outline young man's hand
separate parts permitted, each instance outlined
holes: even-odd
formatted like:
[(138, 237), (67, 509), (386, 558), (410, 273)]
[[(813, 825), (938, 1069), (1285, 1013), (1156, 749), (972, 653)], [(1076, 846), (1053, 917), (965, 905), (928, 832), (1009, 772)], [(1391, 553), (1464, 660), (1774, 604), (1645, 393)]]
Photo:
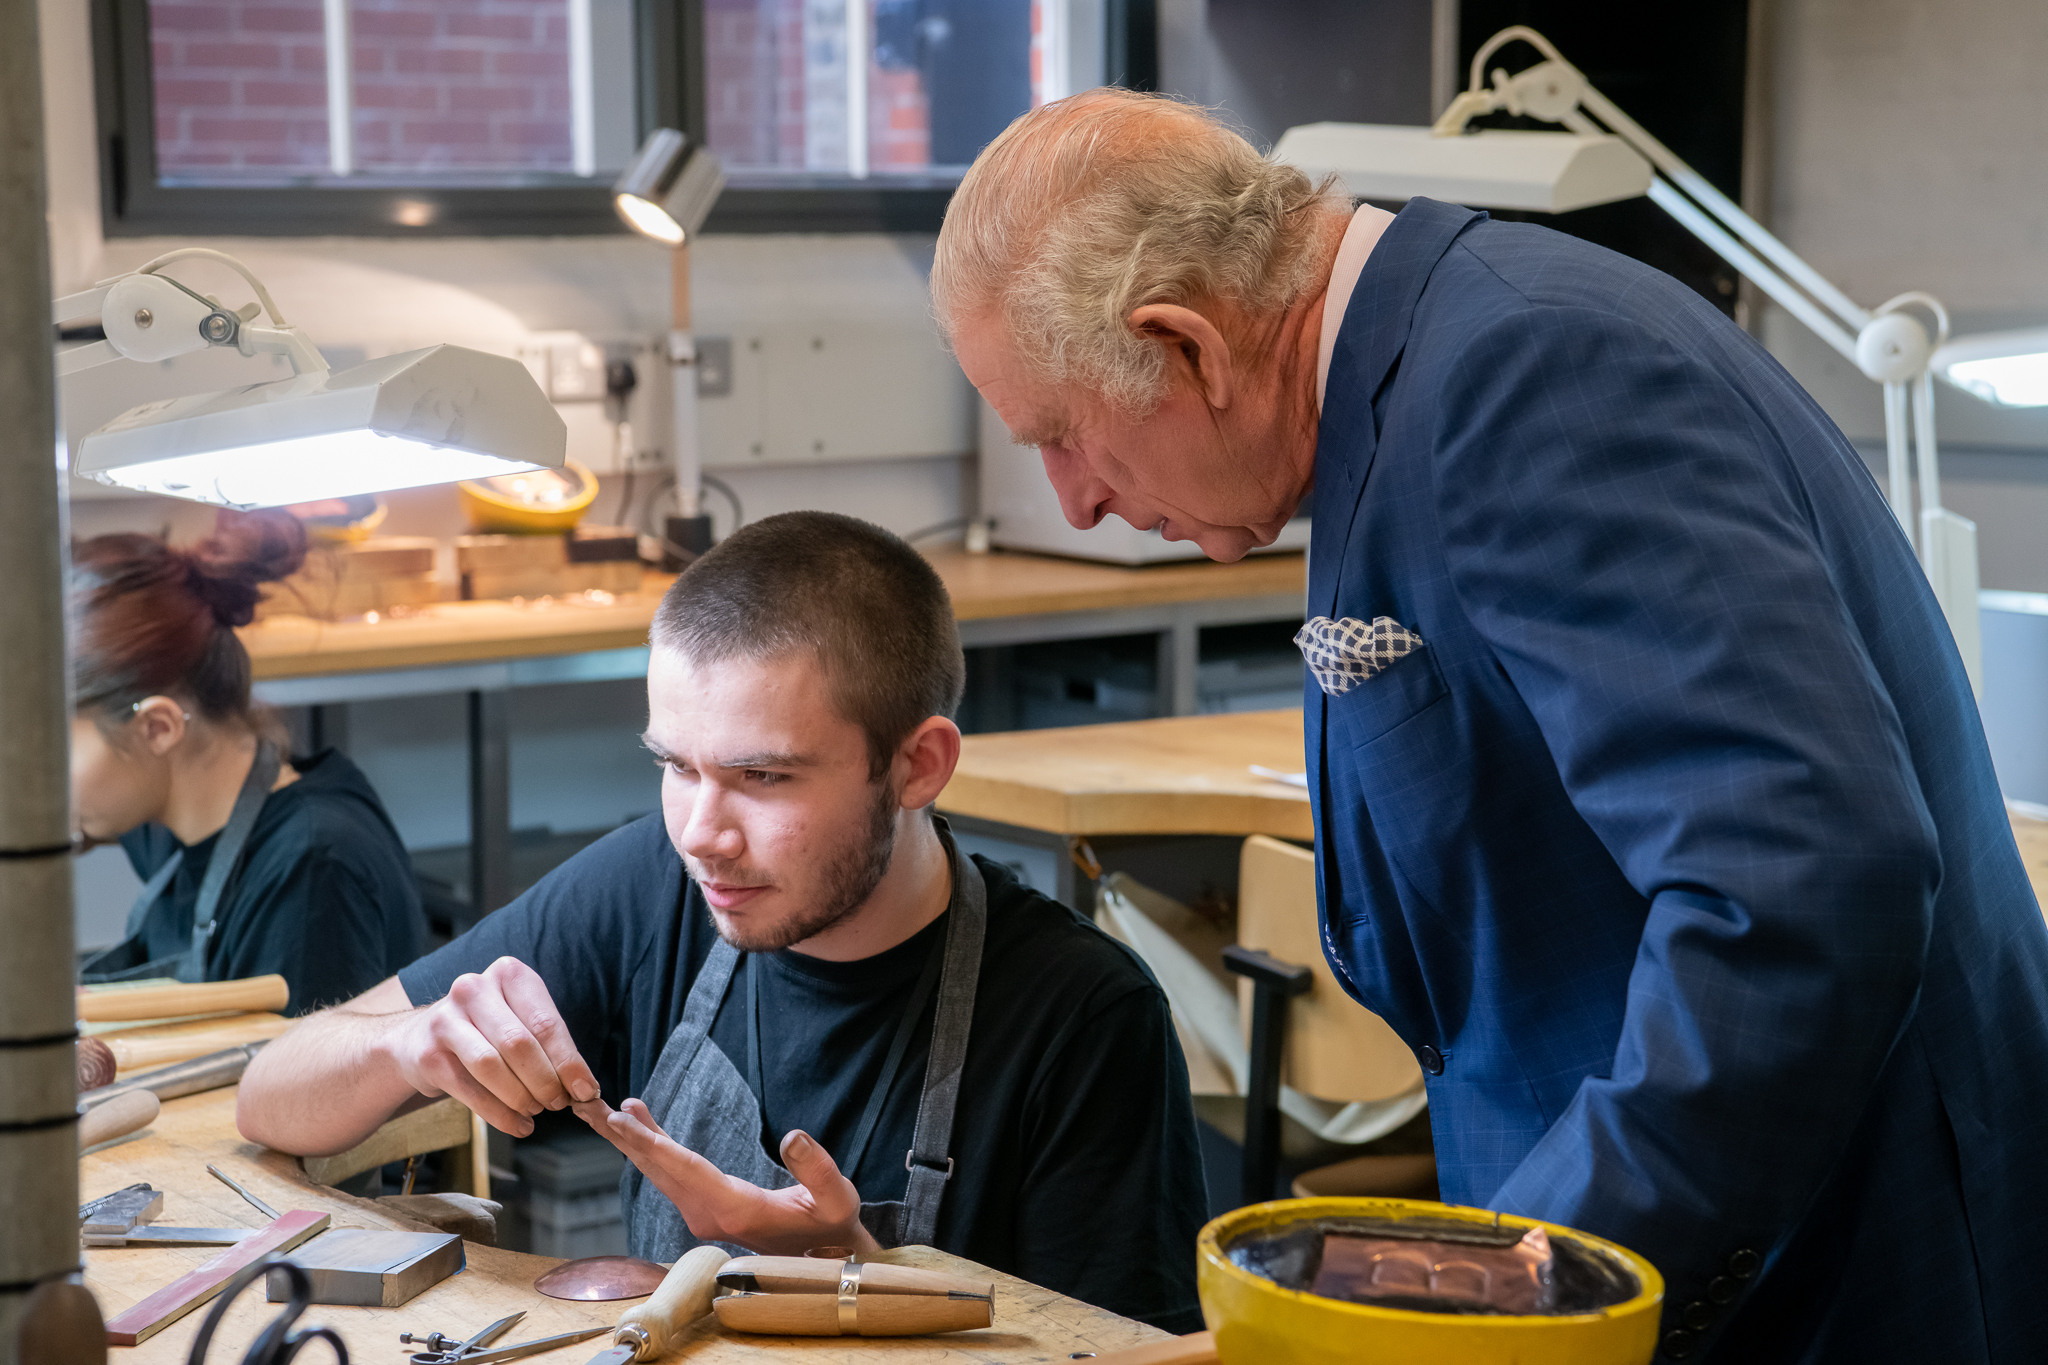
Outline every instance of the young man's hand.
[(443, 999), (411, 1012), (380, 1044), (405, 1082), (424, 1096), (452, 1095), (502, 1132), (522, 1137), (533, 1132), (532, 1114), (598, 1098), (599, 1088), (592, 1071), (582, 1059), (541, 978), (531, 967), (511, 957), (500, 957), (482, 973), (458, 976)]
[(669, 1138), (640, 1099), (628, 1099), (620, 1112), (599, 1101), (574, 1104), (575, 1113), (612, 1142), (675, 1205), (692, 1235), (702, 1240), (733, 1243), (763, 1254), (802, 1255), (814, 1248), (829, 1245), (870, 1252), (881, 1249), (859, 1220), (860, 1195), (821, 1145), (800, 1130), (787, 1133), (780, 1148), (781, 1162), (800, 1183), (787, 1189), (770, 1191), (724, 1173), (702, 1157)]

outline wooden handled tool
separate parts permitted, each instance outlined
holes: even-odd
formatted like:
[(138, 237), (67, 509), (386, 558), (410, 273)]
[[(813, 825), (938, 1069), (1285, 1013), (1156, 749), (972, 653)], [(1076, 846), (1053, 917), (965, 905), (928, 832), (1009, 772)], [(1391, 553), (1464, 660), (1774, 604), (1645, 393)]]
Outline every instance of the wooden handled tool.
[(115, 1078), (117, 1063), (111, 1051), (105, 1043), (95, 1038), (81, 1038), (76, 1045), (75, 1054), (77, 1077), (77, 1089), (82, 1093), (111, 1083)]
[(129, 1134), (146, 1127), (158, 1117), (161, 1105), (157, 1095), (147, 1090), (137, 1090), (124, 1093), (86, 1111), (79, 1121), (78, 1142), (80, 1151)]
[(1218, 1356), (1213, 1333), (1205, 1331), (1166, 1341), (1155, 1342), (1096, 1357), (1094, 1365), (1215, 1365)]
[(120, 1071), (167, 1065), (255, 1041), (274, 1039), (292, 1026), (293, 1021), (280, 1015), (263, 1013), (209, 1020), (155, 1029), (110, 1033), (88, 1040), (105, 1046)]
[(247, 1011), (280, 1011), (289, 1003), (289, 987), (283, 975), (274, 975), (206, 983), (185, 983), (117, 990), (81, 990), (77, 997), (77, 1017), (86, 1023), (170, 1018), (190, 1015)]
[(257, 1041), (141, 1073), (78, 1095), (82, 1105), (97, 1106), (130, 1091), (148, 1090), (163, 1100), (237, 1084), (250, 1060), (266, 1043)]
[[(717, 1275), (720, 1287), (740, 1291), (777, 1293), (838, 1294), (844, 1262), (803, 1257), (749, 1256), (730, 1259)], [(862, 1264), (859, 1288), (862, 1294), (893, 1294), (944, 1297), (950, 1295), (993, 1298), (993, 1283), (922, 1269), (871, 1262)]]
[(911, 1294), (860, 1294), (847, 1301), (837, 1294), (741, 1292), (720, 1297), (712, 1305), (722, 1326), (731, 1330), (772, 1335), (837, 1336), (912, 1336), (990, 1327), (993, 1321), (992, 1301), (985, 1298), (956, 1298)]
[(628, 1362), (656, 1360), (667, 1355), (688, 1326), (711, 1311), (718, 1272), (729, 1259), (723, 1250), (709, 1245), (696, 1247), (675, 1263), (653, 1295), (643, 1302), (628, 1308), (618, 1322), (614, 1347), (594, 1358), (589, 1365), (624, 1365)]

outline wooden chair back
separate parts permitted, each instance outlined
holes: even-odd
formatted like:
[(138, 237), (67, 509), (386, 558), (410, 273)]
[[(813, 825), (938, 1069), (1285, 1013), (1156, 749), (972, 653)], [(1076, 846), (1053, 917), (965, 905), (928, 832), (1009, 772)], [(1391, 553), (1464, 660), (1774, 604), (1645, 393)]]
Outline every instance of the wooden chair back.
[[(1323, 953), (1317, 915), (1314, 858), (1311, 851), (1262, 835), (1246, 839), (1240, 861), (1238, 942), (1283, 961), (1308, 966), (1315, 976), (1311, 990), (1290, 1001), (1282, 1070), (1282, 1083), (1317, 1099), (1350, 1103), (1391, 1099), (1412, 1089), (1422, 1074), (1413, 1053), (1385, 1022), (1350, 998), (1335, 977)], [(1251, 982), (1242, 980), (1238, 987), (1243, 1018), (1251, 1019)]]

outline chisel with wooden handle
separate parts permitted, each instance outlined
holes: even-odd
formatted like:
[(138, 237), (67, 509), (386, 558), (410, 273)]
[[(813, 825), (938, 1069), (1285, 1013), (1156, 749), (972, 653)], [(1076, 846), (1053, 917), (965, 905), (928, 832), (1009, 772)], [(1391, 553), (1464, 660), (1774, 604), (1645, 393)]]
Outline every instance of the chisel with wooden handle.
[(696, 1247), (676, 1262), (654, 1294), (643, 1302), (626, 1309), (618, 1323), (614, 1345), (591, 1359), (588, 1365), (620, 1365), (654, 1360), (666, 1355), (683, 1330), (710, 1311), (718, 1273), (728, 1259), (726, 1252), (709, 1245)]
[(282, 1011), (290, 1001), (289, 985), (282, 975), (273, 975), (206, 983), (181, 983), (116, 990), (81, 990), (77, 997), (77, 1018), (87, 1022), (108, 1022), (172, 1018), (180, 1016), (245, 1011)]
[(137, 1090), (124, 1093), (87, 1110), (79, 1119), (78, 1144), (81, 1150), (124, 1136), (146, 1127), (158, 1117), (161, 1107), (157, 1095), (147, 1090)]

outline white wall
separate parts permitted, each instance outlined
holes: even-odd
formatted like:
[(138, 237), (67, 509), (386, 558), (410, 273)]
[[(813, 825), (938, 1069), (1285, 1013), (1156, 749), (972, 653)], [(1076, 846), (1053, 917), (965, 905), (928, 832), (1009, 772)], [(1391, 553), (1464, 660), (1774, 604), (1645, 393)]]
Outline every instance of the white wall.
[[(1867, 307), (1910, 289), (1928, 290), (1944, 300), (1960, 333), (2048, 323), (2048, 119), (2037, 100), (2038, 73), (2048, 58), (2048, 4), (2021, 0), (1774, 0), (1771, 225), (1791, 246)], [(1983, 586), (2048, 592), (2048, 410), (2000, 410), (1938, 383), (1936, 404), (1944, 473), (1944, 501), (1979, 522)], [(1878, 467), (1883, 461), (1881, 392), (1788, 317), (1771, 309), (1761, 330), (1766, 343), (1824, 405)]]

